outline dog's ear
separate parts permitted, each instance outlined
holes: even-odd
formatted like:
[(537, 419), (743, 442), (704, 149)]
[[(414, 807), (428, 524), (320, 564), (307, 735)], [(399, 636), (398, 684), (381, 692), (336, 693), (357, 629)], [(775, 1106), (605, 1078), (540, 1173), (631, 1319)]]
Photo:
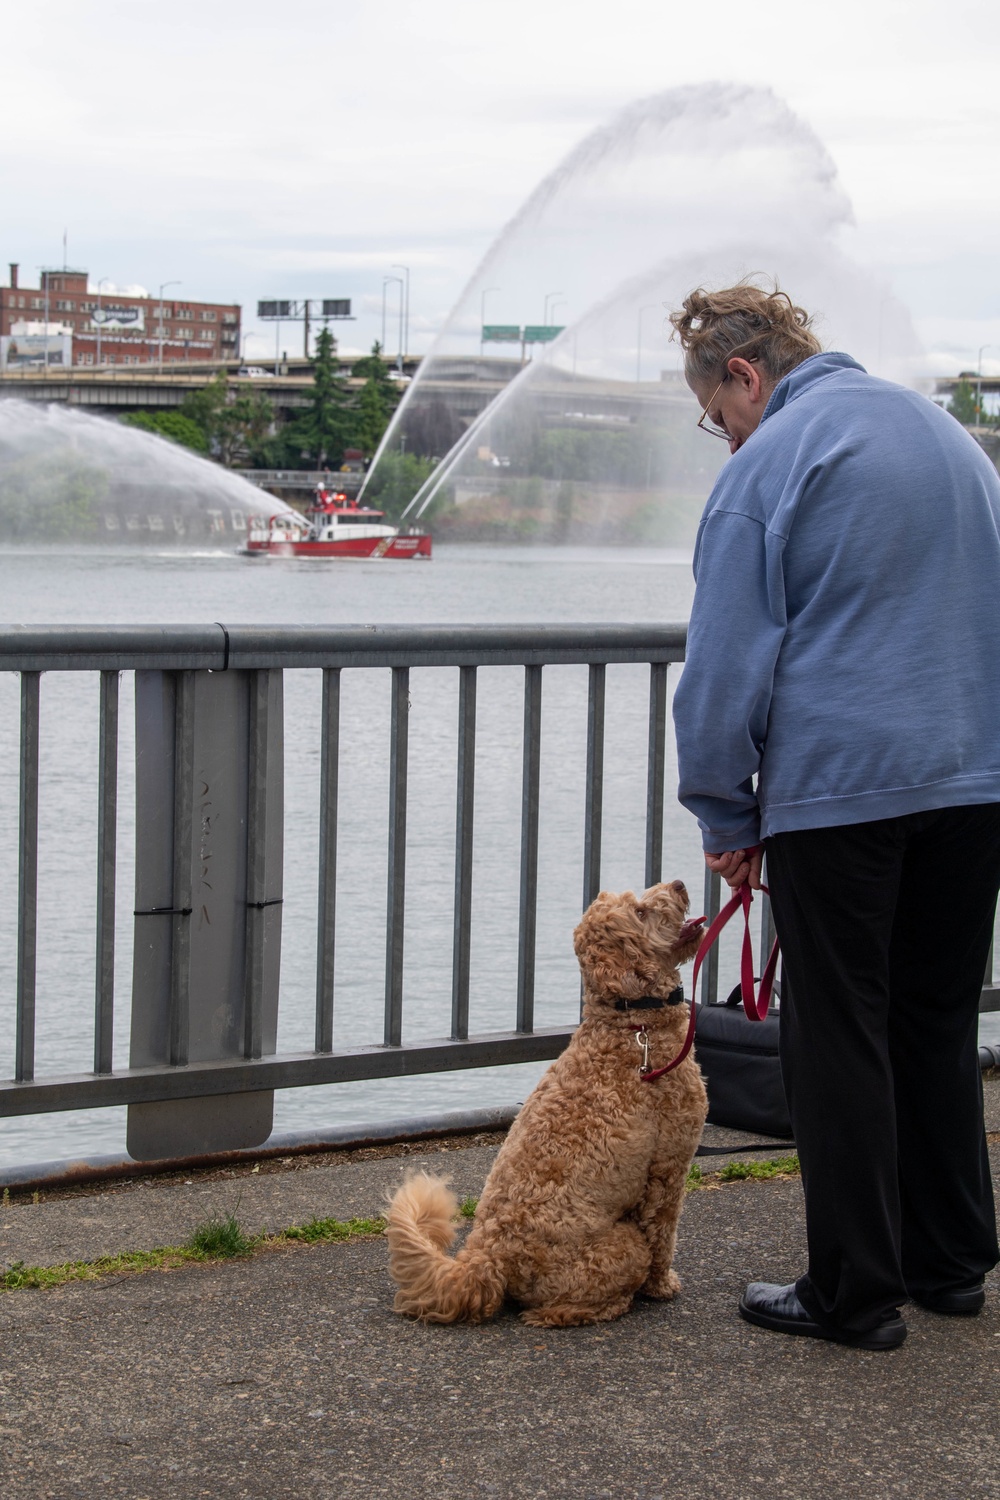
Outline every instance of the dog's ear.
[(640, 905), (631, 891), (619, 894), (605, 891), (600, 893), (584, 915), (574, 933), (574, 947), (584, 977), (594, 989), (626, 995), (642, 993), (645, 985), (639, 971), (645, 968), (645, 914), (638, 916)]

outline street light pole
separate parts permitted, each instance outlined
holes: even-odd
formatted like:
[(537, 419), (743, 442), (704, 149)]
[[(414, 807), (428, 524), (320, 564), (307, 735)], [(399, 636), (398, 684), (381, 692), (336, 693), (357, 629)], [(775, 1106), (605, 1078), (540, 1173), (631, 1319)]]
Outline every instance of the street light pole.
[(96, 357), (96, 364), (100, 367), (101, 361), (101, 344), (102, 336), (101, 309), (102, 286), (111, 279), (106, 277), (100, 279), (98, 283), (97, 298), (97, 312), (98, 316), (96, 320), (97, 332)]
[(159, 285), (159, 340), (158, 363), (158, 373), (162, 374), (163, 368), (163, 341), (164, 337), (163, 320), (164, 311), (163, 294), (165, 287), (182, 284), (181, 280), (172, 280)]
[(636, 365), (636, 383), (639, 384), (641, 379), (641, 353), (642, 319), (645, 312), (653, 309), (658, 305), (654, 304), (647, 304), (639, 308), (637, 316), (637, 342)]
[[(408, 354), (410, 291), (410, 269), (405, 266), (393, 264), (390, 269), (403, 271), (405, 275), (404, 318), (404, 330), (402, 340), (402, 353), (404, 357)], [(400, 362), (400, 370), (402, 373), (402, 362)]]
[(485, 325), (485, 307), (486, 297), (493, 292), (501, 290), (496, 287), (488, 287), (483, 290), (481, 294), (481, 321), (480, 356), (482, 357), (484, 353), (483, 329)]
[(389, 284), (394, 283), (400, 285), (400, 341), (397, 362), (398, 368), (402, 370), (402, 333), (403, 311), (403, 283), (402, 278), (394, 276), (383, 277), (382, 306), (382, 350), (383, 358), (385, 357), (386, 339), (386, 289)]
[(544, 307), (543, 322), (544, 326), (548, 326), (550, 313), (549, 308), (550, 299), (565, 296), (561, 291), (555, 291), (546, 294), (544, 300)]

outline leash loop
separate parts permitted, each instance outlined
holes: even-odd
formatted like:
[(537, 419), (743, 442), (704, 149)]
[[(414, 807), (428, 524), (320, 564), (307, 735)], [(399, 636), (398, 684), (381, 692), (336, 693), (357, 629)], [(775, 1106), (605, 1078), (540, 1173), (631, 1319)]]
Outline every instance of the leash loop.
[[(698, 975), (705, 959), (730, 919), (742, 908), (744, 919), (740, 972), (741, 999), (748, 1019), (755, 1022), (763, 1021), (769, 1012), (780, 947), (776, 938), (761, 976), (759, 993), (755, 994), (753, 952), (750, 930), (750, 911), (753, 901), (753, 893), (748, 883), (743, 883), (720, 911), (703, 936), (694, 960), (692, 975), (692, 991), (688, 1029), (681, 1049), (671, 1061), (661, 1068), (642, 1073), (643, 1082), (652, 1082), (678, 1067), (688, 1055), (694, 1042), (696, 1026), (696, 991)], [(761, 890), (769, 895), (768, 888), (762, 884)]]

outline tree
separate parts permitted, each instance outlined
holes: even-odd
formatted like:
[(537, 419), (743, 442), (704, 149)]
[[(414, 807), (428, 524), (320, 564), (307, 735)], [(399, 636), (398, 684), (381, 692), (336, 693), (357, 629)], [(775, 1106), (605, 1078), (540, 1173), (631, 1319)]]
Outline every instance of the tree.
[(945, 409), (965, 426), (976, 425), (979, 415), (975, 389), (969, 380), (962, 379), (954, 389), (951, 399)]
[(179, 410), (151, 413), (139, 411), (125, 415), (121, 420), (123, 424), (160, 436), (203, 455), (209, 452), (208, 439), (202, 427)]
[(376, 450), (399, 399), (399, 389), (389, 376), (383, 357), (380, 343), (375, 341), (370, 355), (358, 360), (353, 367), (352, 375), (365, 381), (360, 393), (358, 404), (358, 421), (355, 431), (358, 444), (366, 455), (371, 456)]
[(246, 463), (254, 467), (270, 467), (274, 458), (275, 440), (273, 434), (275, 415), (273, 404), (264, 392), (253, 390), (236, 393), (229, 388), (226, 372), (222, 371), (199, 390), (189, 394), (181, 405), (180, 416), (190, 422), (204, 435), (206, 450), (228, 467)]
[(287, 427), (285, 438), (288, 449), (300, 458), (307, 457), (315, 468), (340, 465), (346, 447), (350, 445), (357, 427), (357, 414), (352, 406), (347, 384), (340, 375), (335, 359), (336, 343), (328, 328), (324, 327), (317, 338), (314, 365), (314, 381), (308, 409)]

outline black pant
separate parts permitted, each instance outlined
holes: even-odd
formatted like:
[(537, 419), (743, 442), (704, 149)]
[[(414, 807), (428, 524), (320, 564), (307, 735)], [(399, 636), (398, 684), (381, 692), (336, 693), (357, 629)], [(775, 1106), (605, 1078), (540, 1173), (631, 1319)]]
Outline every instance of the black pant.
[(766, 843), (768, 880), (782, 953), (781, 1063), (803, 1175), (809, 1255), (808, 1271), (798, 1283), (800, 1299), (817, 1322), (849, 1331), (867, 1330), (908, 1298), (964, 1285), (980, 1277), (1000, 1260), (983, 1117), (977, 1010), (1000, 883), (1000, 804), (940, 809), (866, 823), (775, 834)]

